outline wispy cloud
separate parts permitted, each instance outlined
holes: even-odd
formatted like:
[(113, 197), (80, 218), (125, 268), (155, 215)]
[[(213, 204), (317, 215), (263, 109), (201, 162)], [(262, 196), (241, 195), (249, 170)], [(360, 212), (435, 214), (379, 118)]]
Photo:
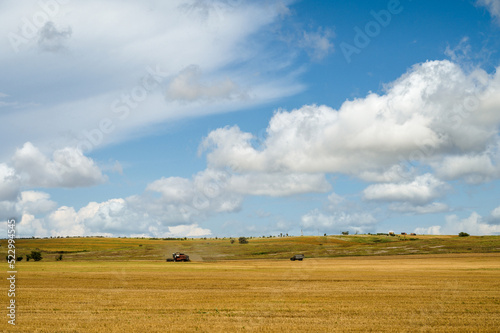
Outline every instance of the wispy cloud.
[(496, 22), (500, 25), (500, 1), (498, 0), (477, 0), (477, 5), (486, 7), (489, 12), (490, 12), (491, 16), (495, 18)]
[(334, 46), (331, 40), (334, 38), (334, 34), (331, 30), (327, 29), (318, 28), (318, 30), (311, 32), (303, 31), (302, 39), (299, 42), (299, 46), (305, 49), (306, 51), (313, 60), (320, 60), (324, 58), (329, 54), (334, 52)]
[[(276, 41), (266, 28), (279, 21), (287, 2), (240, 2), (212, 1), (208, 3), (187, 1), (169, 2), (155, 0), (148, 3), (109, 1), (104, 5), (94, 1), (72, 2), (57, 7), (57, 13), (48, 16), (41, 8), (29, 8), (19, 3), (11, 3), (0, 13), (1, 29), (18, 34), (27, 42), (18, 47), (18, 53), (7, 49), (0, 57), (0, 70), (8, 76), (14, 67), (17, 82), (25, 82), (22, 89), (13, 85), (7, 93), (13, 96), (23, 96), (16, 101), (17, 105), (27, 106), (16, 112), (1, 112), (0, 122), (11, 124), (5, 134), (14, 138), (11, 144), (17, 146), (29, 140), (39, 147), (47, 148), (49, 144), (56, 149), (66, 147), (68, 140), (80, 141), (103, 121), (113, 121), (113, 131), (107, 134), (98, 146), (124, 141), (168, 121), (176, 119), (237, 110), (295, 93), (302, 88), (297, 76), (289, 75), (294, 69), (293, 57), (274, 52)], [(143, 81), (147, 68), (161, 68), (163, 81), (145, 94), (136, 86)], [(115, 111), (114, 99), (121, 101), (124, 94), (134, 97), (128, 104), (135, 106), (127, 119), (121, 119), (122, 113)], [(41, 124), (26, 137), (17, 139), (13, 134), (21, 131), (25, 122)], [(49, 18), (39, 26), (24, 17), (34, 10)], [(22, 37), (24, 24), (30, 27), (30, 36)], [(0, 101), (5, 109), (16, 107), (9, 101)], [(2, 145), (0, 155), (7, 153), (9, 147)], [(93, 23), (89, 25), (88, 17), (93, 17)], [(45, 52), (33, 52), (38, 48)]]

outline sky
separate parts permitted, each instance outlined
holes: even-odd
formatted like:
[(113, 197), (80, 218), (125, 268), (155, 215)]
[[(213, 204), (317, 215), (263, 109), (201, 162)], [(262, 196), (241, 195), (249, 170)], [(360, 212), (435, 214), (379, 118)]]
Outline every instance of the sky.
[(92, 236), (161, 237), (217, 237), (332, 234), (394, 232), (398, 233), (500, 235), (500, 0), (362, 0), (354, 1), (284, 0), (240, 1), (236, 0), (106, 1), (40, 0), (42, 1), (0, 1), (0, 223), (7, 231), (7, 218), (16, 218), (18, 237)]

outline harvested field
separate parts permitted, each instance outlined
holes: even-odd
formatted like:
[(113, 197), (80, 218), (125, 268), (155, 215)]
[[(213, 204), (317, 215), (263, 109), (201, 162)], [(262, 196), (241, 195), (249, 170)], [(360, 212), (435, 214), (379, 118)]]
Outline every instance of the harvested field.
[[(353, 331), (394, 332), (497, 332), (500, 325), (500, 253), (485, 254), (412, 255), (306, 259), (302, 262), (285, 260), (242, 260), (178, 263), (139, 261), (47, 261), (18, 263), (17, 332), (268, 332), (346, 332)], [(8, 304), (7, 294), (2, 292), (1, 303)], [(7, 323), (4, 319), (0, 325), (2, 331), (8, 330)]]

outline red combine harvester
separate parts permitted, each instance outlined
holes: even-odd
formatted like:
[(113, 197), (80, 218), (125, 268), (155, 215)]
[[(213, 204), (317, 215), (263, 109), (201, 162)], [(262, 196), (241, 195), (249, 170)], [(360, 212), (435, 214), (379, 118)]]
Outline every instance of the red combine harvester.
[(173, 258), (167, 258), (167, 261), (170, 262), (185, 262), (190, 261), (189, 256), (185, 254), (178, 252), (174, 253), (172, 255)]

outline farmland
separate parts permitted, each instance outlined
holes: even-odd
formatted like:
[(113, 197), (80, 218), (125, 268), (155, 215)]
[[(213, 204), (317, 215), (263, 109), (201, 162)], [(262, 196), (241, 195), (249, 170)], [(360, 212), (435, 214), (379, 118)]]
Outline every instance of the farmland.
[[(370, 256), (463, 253), (485, 253), (500, 252), (500, 236), (467, 237), (447, 236), (398, 236), (352, 235), (350, 236), (314, 236), (271, 238), (251, 238), (248, 244), (238, 244), (237, 238), (233, 245), (229, 239), (189, 239), (121, 238), (66, 238), (20, 239), (16, 240), (16, 249), (19, 254), (29, 254), (34, 248), (43, 252), (45, 260), (55, 260), (57, 255), (63, 254), (65, 261), (87, 261), (97, 260), (101, 261), (144, 260), (163, 260), (173, 252), (178, 251), (189, 253), (192, 260), (199, 261), (250, 259), (287, 259), (296, 253), (302, 253), (307, 257), (322, 258), (335, 257)], [(1, 240), (0, 255), (6, 253), (6, 240)]]
[[(17, 287), (18, 319), (16, 332), (222, 332), (321, 332), (344, 331), (429, 332), (497, 331), (500, 320), (500, 266), (499, 237), (422, 237), (412, 241), (380, 236), (331, 236), (275, 239), (251, 239), (248, 244), (232, 244), (227, 240), (183, 240), (72, 238), (17, 240), (19, 254), (34, 249), (42, 250), (43, 261), (17, 262), (18, 276)], [(194, 261), (186, 263), (165, 263), (165, 256), (175, 250), (186, 251)], [(304, 262), (293, 262), (285, 258), (290, 253), (301, 249), (306, 255)], [(8, 330), (4, 319), (0, 324), (0, 331)], [(0, 299), (3, 305), (9, 301), (3, 292)], [(55, 256), (63, 252), (63, 261), (55, 261)]]

